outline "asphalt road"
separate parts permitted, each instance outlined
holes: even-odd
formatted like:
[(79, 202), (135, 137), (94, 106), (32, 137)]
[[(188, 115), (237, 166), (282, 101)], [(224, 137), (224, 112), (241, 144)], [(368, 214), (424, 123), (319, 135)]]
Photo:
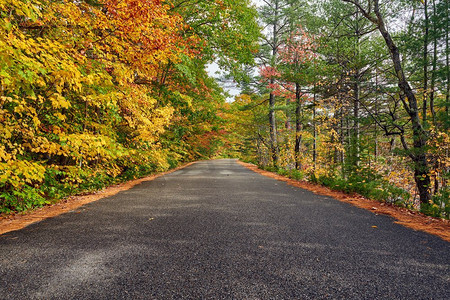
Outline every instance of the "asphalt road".
[(22, 230), (0, 235), (0, 299), (352, 299), (450, 299), (450, 250), (449, 243), (429, 234), (414, 231), (396, 224), (389, 217), (377, 215), (330, 198), (318, 195), (257, 174), (239, 165), (233, 160), (201, 161), (187, 168), (139, 185), (129, 190), (87, 205), (73, 212), (40, 222)]

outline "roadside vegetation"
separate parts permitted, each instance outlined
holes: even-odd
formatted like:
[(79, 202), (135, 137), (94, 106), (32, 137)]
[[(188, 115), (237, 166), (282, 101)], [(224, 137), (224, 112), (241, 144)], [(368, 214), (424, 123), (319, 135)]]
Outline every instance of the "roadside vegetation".
[(251, 80), (242, 84), (243, 92), (228, 108), (232, 126), (230, 140), (234, 144), (229, 156), (239, 155), (243, 160), (255, 163), (265, 169), (294, 178), (319, 183), (335, 189), (418, 210), (435, 217), (450, 218), (450, 192), (448, 181), (450, 176), (449, 95), (449, 2), (437, 0), (419, 1), (360, 1), (346, 0), (312, 1), (265, 0), (258, 9), (260, 23), (264, 28), (260, 43), (260, 51), (256, 57), (256, 67), (249, 72), (254, 75)]

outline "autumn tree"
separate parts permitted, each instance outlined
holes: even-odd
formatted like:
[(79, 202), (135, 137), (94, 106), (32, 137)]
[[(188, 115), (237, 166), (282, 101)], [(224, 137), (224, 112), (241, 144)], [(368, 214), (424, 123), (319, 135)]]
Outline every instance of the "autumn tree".
[(281, 45), (279, 50), (280, 62), (279, 70), (282, 83), (274, 90), (274, 94), (279, 95), (284, 94), (284, 98), (295, 100), (295, 142), (294, 151), (295, 165), (296, 169), (301, 169), (301, 154), (302, 132), (303, 128), (302, 119), (302, 107), (303, 103), (307, 97), (309, 90), (313, 84), (313, 80), (311, 77), (311, 70), (316, 55), (314, 51), (316, 47), (314, 43), (314, 39), (309, 35), (300, 27), (291, 33)]
[[(260, 9), (261, 22), (266, 26), (268, 26), (268, 32), (264, 35), (262, 45), (262, 50), (259, 57), (263, 72), (267, 70), (270, 74), (271, 70), (276, 69), (278, 62), (278, 56), (279, 48), (282, 42), (282, 38), (289, 28), (290, 20), (286, 12), (289, 5), (288, 1), (282, 0), (272, 0), (264, 2), (266, 3)], [(278, 166), (279, 154), (279, 150), (277, 134), (277, 127), (275, 109), (276, 101), (274, 92), (269, 90), (269, 100), (268, 98), (269, 111), (268, 115), (269, 121), (270, 143), (272, 162), (274, 166)], [(275, 84), (275, 78), (269, 78), (269, 85)]]
[[(409, 151), (409, 156), (414, 162), (414, 170), (415, 180), (419, 191), (421, 203), (427, 203), (430, 199), (429, 185), (430, 187), (429, 168), (426, 156), (426, 144), (428, 134), (421, 121), (419, 115), (418, 101), (416, 95), (408, 81), (405, 75), (399, 49), (393, 39), (386, 25), (385, 19), (378, 0), (369, 3), (363, 6), (360, 2), (349, 0), (342, 0), (352, 4), (371, 22), (375, 25), (377, 29), (383, 37), (392, 59), (392, 67), (394, 68), (397, 79), (403, 106), (410, 119), (412, 127), (413, 151)], [(402, 144), (405, 150), (411, 150), (404, 135), (405, 133), (402, 129), (399, 133), (401, 137)]]
[[(0, 5), (0, 134), (0, 179), (1, 211), (24, 209), (44, 204), (50, 199), (58, 198), (84, 190), (94, 189), (110, 183), (174, 166), (180, 161), (213, 155), (223, 121), (218, 115), (218, 109), (224, 102), (223, 90), (206, 74), (204, 66), (216, 55), (232, 60), (230, 70), (250, 61), (256, 46), (254, 12), (248, 5), (248, 1), (202, 1), (191, 1), (192, 5), (205, 11), (192, 21), (188, 13), (178, 6), (190, 1), (131, 0), (57, 1), (21, 1), (1, 0)], [(211, 16), (216, 29), (210, 33), (202, 23), (208, 24)], [(245, 22), (238, 19), (244, 16)]]

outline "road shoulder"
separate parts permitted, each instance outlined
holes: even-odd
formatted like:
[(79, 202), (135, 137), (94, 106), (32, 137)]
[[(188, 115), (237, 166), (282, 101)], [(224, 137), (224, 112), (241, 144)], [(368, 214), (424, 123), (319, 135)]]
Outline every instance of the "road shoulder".
[(332, 190), (326, 187), (320, 185), (307, 182), (294, 180), (265, 170), (259, 169), (256, 165), (239, 161), (238, 162), (239, 164), (259, 174), (281, 181), (283, 181), (290, 185), (311, 191), (317, 194), (331, 197), (342, 202), (348, 203), (357, 207), (368, 210), (375, 214), (380, 214), (387, 215), (395, 219), (395, 223), (399, 224), (412, 229), (429, 233), (437, 236), (450, 243), (450, 221), (437, 218), (430, 217), (414, 211), (373, 200), (367, 199), (359, 195), (351, 195), (341, 192)]
[(49, 205), (30, 211), (20, 214), (0, 216), (0, 235), (9, 232), (19, 230), (34, 223), (72, 211), (86, 204), (108, 197), (115, 195), (122, 191), (128, 190), (142, 182), (151, 181), (157, 178), (187, 167), (195, 163), (194, 161), (168, 171), (133, 180), (120, 184), (108, 187), (102, 190), (84, 195), (72, 196), (62, 200), (55, 204)]

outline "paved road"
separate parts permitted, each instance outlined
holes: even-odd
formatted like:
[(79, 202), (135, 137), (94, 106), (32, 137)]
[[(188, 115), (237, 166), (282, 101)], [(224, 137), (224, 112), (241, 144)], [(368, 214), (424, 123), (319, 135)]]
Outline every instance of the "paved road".
[(32, 225), (22, 230), (0, 236), (0, 299), (327, 299), (450, 299), (450, 244), (434, 236), (404, 228), (385, 216), (379, 216), (323, 196), (315, 195), (309, 192), (257, 174), (242, 167), (233, 160), (202, 161), (182, 170), (137, 186), (132, 189), (87, 205), (73, 212)]

